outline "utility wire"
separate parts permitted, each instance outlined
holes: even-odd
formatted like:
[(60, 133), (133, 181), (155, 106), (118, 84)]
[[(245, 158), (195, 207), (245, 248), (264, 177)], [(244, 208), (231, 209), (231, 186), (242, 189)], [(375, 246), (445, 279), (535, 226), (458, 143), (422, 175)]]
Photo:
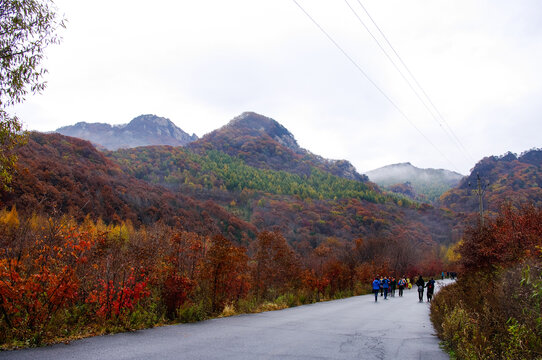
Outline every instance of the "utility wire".
[[(372, 33), (349, 3), (345, 0), (348, 6), (363, 26), (375, 41), (383, 52), (410, 87), (435, 120), (447, 135), (451, 137), (452, 139), (460, 149), (471, 161), (475, 161), (469, 152), (457, 136), (445, 119), (442, 114), (433, 102), (427, 93), (410, 70), (383, 32), (377, 24), (363, 4), (362, 5), (361, 0), (357, 0), (358, 3), (364, 11), (389, 47), (393, 52), (404, 68), (408, 73), (416, 85), (420, 89), (426, 100), (434, 110), (433, 112), (407, 79), (402, 72), (384, 49), (378, 40)], [(434, 111), (445, 125), (446, 128), (442, 126), (441, 122), (436, 118)]]
[(300, 9), (313, 23), (334, 45), (355, 67), (388, 101), (402, 116), (406, 120), (408, 121), (427, 142), (435, 148), (440, 155), (452, 165), (454, 169), (458, 170), (456, 165), (422, 132), (387, 94), (380, 88), (356, 62), (323, 28), (296, 0), (292, 0)]
[[(356, 11), (350, 4), (348, 0), (344, 0), (347, 5), (360, 23), (365, 29), (373, 39), (381, 50), (401, 76), (420, 101), (430, 113), (434, 118), (435, 116), (431, 108), (429, 108), (424, 100), (420, 96), (418, 91), (414, 88), (409, 79), (405, 76), (403, 72), (392, 58), (384, 48), (378, 39), (374, 35), (361, 18)], [(442, 123), (441, 125), (435, 117), (435, 119), (442, 128)]]

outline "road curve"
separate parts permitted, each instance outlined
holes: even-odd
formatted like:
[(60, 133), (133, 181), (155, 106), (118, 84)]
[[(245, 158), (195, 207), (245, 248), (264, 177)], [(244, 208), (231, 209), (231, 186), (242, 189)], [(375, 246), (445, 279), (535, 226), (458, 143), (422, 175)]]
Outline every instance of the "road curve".
[(0, 352), (0, 359), (37, 359), (42, 360), (75, 359), (79, 360), (110, 359), (277, 359), (403, 359), (432, 360), (449, 359), (448, 355), (441, 350), (430, 321), (428, 303), (418, 303), (416, 290), (405, 290), (405, 296), (374, 302), (374, 295), (368, 295), (308, 305), (277, 311), (215, 319), (198, 323), (174, 325), (128, 333), (94, 337), (63, 344), (40, 348)]

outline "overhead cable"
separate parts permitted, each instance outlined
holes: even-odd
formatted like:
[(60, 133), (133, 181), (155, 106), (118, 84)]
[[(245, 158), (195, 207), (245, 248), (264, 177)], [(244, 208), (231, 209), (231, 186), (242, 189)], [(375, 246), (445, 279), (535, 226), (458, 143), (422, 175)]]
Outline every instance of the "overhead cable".
[[(443, 130), (450, 138), (464, 155), (474, 162), (474, 160), (466, 148), (454, 132), (432, 100), (413, 74), (380, 28), (360, 0), (356, 0), (373, 24), (406, 71), (415, 84), (419, 89), (426, 100), (424, 101), (417, 90), (413, 86), (394, 61), (383, 47), (380, 42), (373, 34), (354, 9), (347, 0), (345, 0), (346, 3), (355, 16), (393, 65), (420, 101)], [(429, 103), (432, 109), (426, 104)], [(438, 118), (443, 122), (441, 123)]]
[(447, 161), (451, 164), (454, 169), (458, 170), (456, 165), (429, 139), (399, 107), (380, 87), (376, 84), (353, 58), (335, 41), (315, 19), (299, 4), (297, 0), (292, 0), (300, 9), (313, 23), (334, 45), (354, 66), (381, 94), (402, 116), (406, 120), (410, 123), (421, 136)]

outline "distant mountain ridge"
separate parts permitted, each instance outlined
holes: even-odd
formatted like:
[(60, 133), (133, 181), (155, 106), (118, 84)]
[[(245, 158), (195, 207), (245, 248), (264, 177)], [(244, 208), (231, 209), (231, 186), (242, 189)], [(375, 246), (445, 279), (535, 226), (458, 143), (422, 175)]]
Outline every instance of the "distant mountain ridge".
[(199, 138), (194, 134), (190, 135), (178, 127), (169, 119), (154, 115), (148, 114), (139, 116), (135, 118), (127, 124), (119, 125), (111, 125), (103, 123), (93, 123), (79, 122), (74, 125), (62, 127), (55, 132), (65, 135), (79, 138), (90, 141), (98, 146), (103, 147), (109, 150), (116, 150), (120, 148), (131, 148), (141, 146), (158, 145), (184, 146)]
[(245, 161), (248, 165), (263, 169), (282, 170), (300, 175), (309, 176), (311, 172), (311, 167), (316, 167), (337, 176), (356, 181), (367, 182), (367, 177), (358, 173), (352, 164), (346, 160), (334, 160), (326, 159), (300, 147), (295, 138), (288, 130), (274, 119), (252, 112), (246, 112), (232, 120), (224, 126), (205, 135), (197, 141), (190, 143), (188, 147), (196, 151), (214, 149), (225, 153), (231, 156), (239, 157)]
[(265, 169), (282, 170), (300, 175), (309, 176), (311, 172), (311, 167), (315, 167), (346, 179), (367, 182), (369, 178), (357, 172), (354, 166), (348, 160), (334, 160), (324, 158), (300, 147), (295, 138), (286, 128), (275, 120), (253, 112), (245, 112), (233, 119), (227, 124), (205, 135), (200, 139), (194, 134), (190, 136), (168, 119), (154, 115), (140, 115), (127, 124), (121, 125), (111, 125), (103, 123), (92, 123), (80, 122), (74, 125), (62, 127), (55, 131), (60, 134), (79, 138), (90, 141), (99, 148), (115, 151), (122, 148), (156, 145), (187, 146), (196, 151), (215, 149), (231, 156), (239, 157), (252, 166)]
[[(413, 197), (412, 189), (415, 191), (416, 195), (420, 195), (427, 200), (434, 202), (446, 191), (454, 187), (459, 183), (463, 176), (459, 173), (444, 169), (434, 169), (430, 168), (424, 169), (418, 168), (408, 162), (389, 165), (367, 172), (366, 173), (370, 180), (381, 186), (385, 187), (392, 191), (403, 193), (409, 197)], [(405, 186), (399, 186), (397, 185), (407, 185)]]

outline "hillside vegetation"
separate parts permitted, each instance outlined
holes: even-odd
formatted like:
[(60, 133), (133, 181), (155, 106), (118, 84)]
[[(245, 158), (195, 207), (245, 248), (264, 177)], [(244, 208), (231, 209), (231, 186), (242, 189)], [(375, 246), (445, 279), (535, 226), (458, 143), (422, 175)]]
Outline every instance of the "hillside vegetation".
[(235, 158), (215, 150), (211, 150), (197, 154), (185, 148), (161, 147), (146, 147), (144, 148), (130, 149), (109, 153), (109, 157), (119, 164), (126, 172), (138, 178), (148, 182), (163, 185), (173, 189), (194, 188), (209, 190), (217, 190), (236, 191), (249, 190), (278, 195), (287, 195), (296, 196), (302, 199), (346, 199), (350, 198), (379, 203), (387, 201), (398, 201), (397, 198), (382, 195), (379, 190), (367, 183), (342, 178), (323, 171), (315, 167), (311, 167), (308, 171), (308, 175), (300, 175), (282, 170), (259, 169), (248, 165), (240, 158)]
[(367, 177), (358, 173), (351, 163), (345, 160), (333, 160), (325, 159), (300, 147), (292, 134), (275, 120), (256, 113), (246, 112), (235, 118), (226, 125), (206, 135), (187, 146), (196, 151), (217, 150), (228, 155), (242, 159), (247, 165), (262, 169), (280, 170), (308, 177), (314, 167), (337, 176), (352, 180), (367, 182)]
[(195, 153), (187, 148), (155, 147), (146, 147), (112, 152), (107, 155), (120, 165), (125, 172), (152, 183), (163, 185), (174, 191), (193, 196), (200, 200), (209, 199), (213, 200), (262, 230), (280, 229), (291, 243), (306, 247), (315, 246), (329, 236), (334, 236), (348, 240), (361, 236), (393, 237), (408, 233), (411, 240), (418, 244), (450, 243), (454, 219), (444, 212), (396, 196), (384, 195), (370, 183), (344, 179), (313, 167), (309, 176), (278, 170), (261, 169), (247, 165), (244, 161), (215, 150)]
[(462, 272), (457, 282), (442, 289), (436, 296), (431, 305), (431, 318), (438, 333), (450, 351), (459, 359), (540, 359), (542, 351), (542, 210), (531, 205), (515, 209), (509, 206), (502, 208), (497, 217), (487, 220), (485, 224), (473, 224), (467, 231), (458, 248)]
[(119, 166), (107, 158), (87, 141), (56, 134), (44, 134), (35, 132), (30, 134), (26, 145), (20, 148), (18, 152), (19, 159), (16, 178), (11, 192), (1, 192), (0, 197), (0, 204), (9, 209), (15, 205), (20, 213), (28, 215), (35, 213), (53, 216), (68, 215), (81, 222), (88, 216), (94, 220), (100, 219), (107, 223), (129, 221), (136, 226), (161, 222), (171, 226), (176, 226), (188, 231), (197, 231), (204, 234), (221, 233), (232, 240), (241, 241), (255, 236), (255, 227), (238, 219), (211, 201), (200, 201), (180, 193), (173, 193), (163, 187), (155, 186), (124, 173)]
[[(472, 194), (465, 190), (465, 181), (442, 197), (449, 209), (441, 209), (384, 191), (351, 169), (347, 162), (325, 160), (298, 147), (293, 136), (273, 120), (249, 113), (187, 147), (155, 146), (100, 152), (87, 141), (56, 134), (30, 133), (28, 143), (18, 150), (19, 161), (11, 192), (1, 192), (0, 227), (0, 335), (4, 346), (24, 346), (84, 335), (139, 328), (181, 321), (195, 321), (216, 316), (278, 308), (365, 293), (374, 274), (433, 274), (452, 267), (459, 248), (463, 270), (458, 284), (442, 291), (434, 306), (435, 325), (452, 350), (468, 358), (469, 354), (536, 354), (536, 320), (539, 268), (540, 211), (535, 207), (518, 211), (525, 199), (535, 204), (540, 200), (540, 150), (481, 161), (474, 170), (491, 180), (485, 195), (490, 204), (485, 227), (474, 227), (463, 234), (463, 219), (469, 218)], [(498, 199), (512, 199), (511, 206), (502, 212), (495, 208)], [(524, 314), (502, 297), (517, 296)], [(509, 293), (505, 285), (520, 281), (518, 291)], [(488, 338), (502, 344), (489, 353)], [(509, 336), (517, 338), (524, 345), (519, 350)], [(484, 291), (472, 296), (475, 283)], [(467, 326), (471, 321), (481, 325), (479, 329)], [(466, 211), (459, 217), (454, 211), (458, 208)], [(470, 331), (459, 336), (457, 328)]]
[(508, 153), (504, 155), (487, 157), (478, 162), (469, 176), (463, 179), (457, 187), (443, 194), (440, 200), (440, 204), (457, 212), (471, 213), (477, 211), (479, 204), (475, 191), (477, 187), (477, 176), (479, 176), (485, 190), (484, 201), (484, 208), (495, 215), (503, 204), (510, 203), (517, 208), (523, 204), (532, 204), (536, 206), (542, 206), (542, 149), (532, 149), (518, 156), (512, 153)]
[(6, 346), (25, 346), (85, 335), (138, 328), (179, 321), (194, 321), (222, 314), (257, 311), (364, 293), (374, 273), (400, 273), (435, 272), (442, 268), (440, 253), (451, 243), (456, 220), (452, 214), (393, 196), (384, 195), (371, 183), (338, 177), (314, 165), (308, 175), (251, 166), (243, 160), (213, 149), (204, 151), (164, 146), (146, 147), (107, 153), (107, 158), (87, 141), (56, 134), (30, 133), (27, 144), (18, 150), (19, 161), (12, 192), (3, 192), (0, 197), (0, 297), (0, 341)]

